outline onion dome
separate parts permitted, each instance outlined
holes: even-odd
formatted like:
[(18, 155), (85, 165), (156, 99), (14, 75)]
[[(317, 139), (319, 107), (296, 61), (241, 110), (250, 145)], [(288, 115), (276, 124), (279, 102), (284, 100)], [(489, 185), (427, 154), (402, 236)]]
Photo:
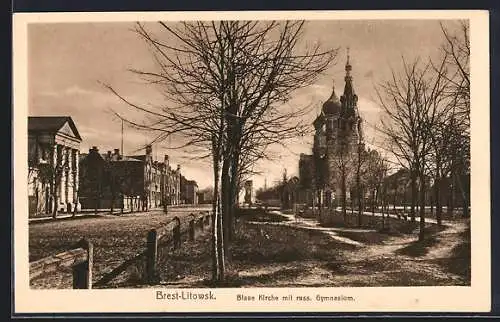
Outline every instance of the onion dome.
[(335, 92), (335, 88), (333, 85), (332, 92), (332, 93), (330, 97), (327, 101), (325, 101), (323, 105), (322, 110), (325, 115), (331, 115), (340, 114), (341, 108), (341, 104), (339, 99), (336, 95)]

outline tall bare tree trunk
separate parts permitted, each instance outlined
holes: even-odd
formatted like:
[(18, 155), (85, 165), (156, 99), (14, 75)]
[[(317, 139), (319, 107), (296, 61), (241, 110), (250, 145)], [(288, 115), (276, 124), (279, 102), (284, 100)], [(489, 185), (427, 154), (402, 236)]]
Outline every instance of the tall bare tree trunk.
[(58, 214), (58, 192), (57, 194), (58, 187), (55, 183), (53, 186), (53, 203), (52, 215), (53, 219), (56, 219)]
[(223, 241), (224, 248), (224, 252), (226, 259), (229, 254), (229, 249), (231, 225), (231, 205), (232, 201), (230, 169), (231, 163), (230, 159), (226, 158), (222, 163), (221, 184), (221, 208), (222, 212), (221, 215), (223, 227), (222, 226), (223, 232), (224, 242)]
[(239, 172), (240, 154), (237, 150), (233, 154), (231, 161), (230, 173), (229, 206), (229, 217), (228, 229), (226, 233), (229, 235), (227, 239), (228, 241), (232, 241), (234, 236), (235, 231), (236, 219), (236, 212), (238, 207), (239, 193), (240, 176)]
[(222, 165), (217, 154), (214, 158), (214, 194), (213, 205), (212, 228), (212, 250), (213, 248), (212, 257), (212, 278), (213, 282), (218, 283), (224, 281), (224, 253), (223, 238), (222, 203), (222, 193), (221, 189), (222, 173)]
[(361, 187), (359, 187), (357, 199), (358, 203), (358, 226), (361, 227), (362, 225), (362, 217), (364, 209), (364, 207), (362, 204), (362, 198)]
[(442, 214), (441, 195), (440, 190), (441, 182), (440, 178), (436, 178), (434, 188), (434, 202), (436, 210), (436, 220), (438, 225), (441, 226), (442, 224)]
[(407, 207), (406, 202), (407, 192), (406, 183), (404, 188), (403, 195), (403, 212), (405, 216), (406, 214)]
[(419, 241), (423, 241), (425, 237), (425, 175), (421, 173), (419, 177), (420, 181), (419, 198), (419, 206), (420, 204), (419, 213), (420, 218), (419, 225)]
[(372, 215), (371, 223), (374, 224), (375, 222), (375, 213), (377, 202), (378, 189), (376, 188), (377, 189), (373, 189), (372, 194), (372, 203), (371, 207)]
[(465, 188), (468, 187), (468, 184), (463, 182), (461, 178), (458, 176), (456, 176), (455, 181), (458, 188), (460, 192), (463, 206), (462, 213), (463, 217), (468, 217), (469, 213), (469, 194), (470, 192)]
[(383, 188), (382, 192), (381, 201), (381, 206), (382, 224), (382, 229), (386, 228), (385, 227), (385, 201), (386, 197), (385, 193), (385, 189)]
[(395, 214), (396, 211), (397, 195), (397, 186), (394, 191), (393, 200), (393, 210)]
[(411, 201), (410, 210), (411, 222), (415, 222), (416, 207), (418, 195), (417, 178), (414, 170), (410, 170), (411, 182)]
[(341, 179), (342, 200), (342, 211), (344, 223), (347, 223), (347, 213), (346, 206), (347, 208), (346, 191), (346, 175), (344, 170), (342, 170)]
[[(231, 185), (231, 194), (230, 221), (231, 219), (229, 233), (230, 234), (229, 239), (231, 242), (234, 238), (236, 229), (236, 225), (237, 217), (236, 219), (237, 212), (239, 208), (239, 192), (240, 180), (238, 176), (232, 176)], [(250, 208), (251, 204), (249, 204)]]

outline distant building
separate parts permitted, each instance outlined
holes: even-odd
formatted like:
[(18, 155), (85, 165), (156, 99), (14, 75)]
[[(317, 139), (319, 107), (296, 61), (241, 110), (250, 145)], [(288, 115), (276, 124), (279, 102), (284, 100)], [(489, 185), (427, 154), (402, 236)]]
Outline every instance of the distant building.
[(135, 210), (147, 210), (153, 208), (163, 207), (164, 203), (168, 205), (179, 205), (181, 198), (181, 190), (180, 183), (181, 179), (180, 164), (175, 170), (170, 167), (168, 154), (164, 156), (164, 162), (152, 160), (152, 146), (147, 146), (144, 155), (121, 156), (119, 149), (115, 149), (113, 153), (109, 151), (104, 154), (99, 153), (98, 148), (94, 147), (90, 149), (88, 154), (83, 154), (80, 159), (81, 177), (82, 205), (84, 209), (102, 209), (119, 208)]
[(195, 180), (188, 180), (183, 176), (181, 176), (180, 186), (181, 188), (181, 197), (183, 201), (184, 204), (198, 205), (198, 186)]
[(82, 209), (117, 209), (119, 208), (137, 210), (142, 208), (142, 201), (141, 197), (144, 193), (144, 164), (139, 160), (121, 155), (119, 149), (115, 149), (113, 154), (110, 150), (105, 154), (99, 153), (98, 147), (92, 147), (87, 154), (82, 154), (80, 161), (80, 190)]
[(180, 186), (181, 176), (180, 165), (177, 165), (176, 169), (170, 168), (169, 157), (170, 156), (166, 155), (164, 157), (164, 162), (158, 165), (163, 169), (161, 183), (161, 193), (164, 197), (165, 202), (169, 205), (176, 205), (180, 204), (181, 195), (181, 191)]
[(162, 201), (159, 195), (160, 191), (160, 183), (158, 179), (158, 169), (154, 167), (153, 157), (152, 153), (153, 151), (151, 145), (147, 145), (145, 148), (145, 154), (139, 155), (133, 155), (127, 156), (138, 160), (142, 162), (143, 170), (142, 176), (143, 182), (143, 189), (140, 196), (141, 200), (141, 209), (145, 211)]
[(213, 201), (213, 190), (210, 188), (205, 188), (207, 189), (200, 190), (198, 193), (198, 203), (201, 204), (211, 204)]
[(78, 190), (79, 168), (78, 164), (80, 145), (82, 139), (72, 118), (68, 116), (49, 116), (45, 117), (28, 117), (28, 182), (29, 216), (41, 216), (54, 213), (58, 211), (71, 212), (79, 209)]

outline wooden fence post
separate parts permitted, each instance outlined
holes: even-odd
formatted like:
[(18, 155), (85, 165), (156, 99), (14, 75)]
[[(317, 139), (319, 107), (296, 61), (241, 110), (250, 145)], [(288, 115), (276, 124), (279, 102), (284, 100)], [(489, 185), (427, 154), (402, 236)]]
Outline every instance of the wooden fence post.
[(200, 215), (197, 222), (200, 231), (203, 232), (204, 228), (204, 213), (202, 212), (200, 212)]
[(195, 216), (192, 214), (189, 215), (192, 217), (190, 221), (189, 222), (189, 240), (194, 241), (196, 236), (195, 229)]
[(173, 228), (173, 243), (174, 249), (176, 249), (180, 248), (181, 243), (180, 220), (178, 217), (174, 217), (173, 220), (176, 221), (177, 225)]
[(210, 213), (208, 210), (207, 213), (206, 211), (203, 219), (204, 223), (205, 226), (209, 226), (210, 224)]
[(146, 270), (147, 278), (148, 282), (154, 282), (156, 275), (156, 267), (158, 252), (157, 254), (158, 246), (158, 242), (157, 233), (156, 229), (153, 229), (148, 232), (147, 239), (146, 263)]
[(92, 289), (92, 281), (93, 259), (93, 246), (87, 239), (82, 239), (77, 245), (82, 248), (87, 250), (87, 260), (79, 264), (73, 266), (73, 289)]

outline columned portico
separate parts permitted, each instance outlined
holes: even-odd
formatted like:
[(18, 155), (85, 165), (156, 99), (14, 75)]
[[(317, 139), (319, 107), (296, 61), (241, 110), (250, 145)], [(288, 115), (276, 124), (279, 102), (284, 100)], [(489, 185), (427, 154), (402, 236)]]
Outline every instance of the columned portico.
[(33, 175), (29, 183), (32, 187), (29, 197), (34, 202), (30, 209), (30, 216), (37, 216), (43, 214), (57, 214), (57, 212), (72, 212), (78, 205), (78, 180), (79, 174), (78, 161), (81, 138), (72, 119), (68, 117), (28, 117), (29, 145), (29, 162)]

